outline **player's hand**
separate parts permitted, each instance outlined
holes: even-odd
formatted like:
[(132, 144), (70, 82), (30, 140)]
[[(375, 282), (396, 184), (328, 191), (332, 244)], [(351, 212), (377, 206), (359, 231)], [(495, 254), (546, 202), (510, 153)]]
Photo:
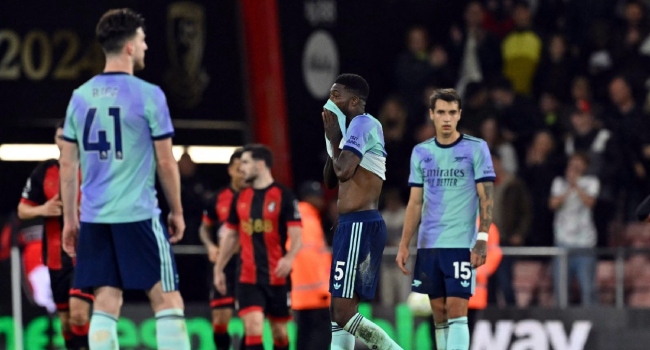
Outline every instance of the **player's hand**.
[(324, 108), (322, 115), (324, 126), (326, 136), (331, 143), (333, 147), (338, 147), (339, 145), (333, 143), (342, 140), (342, 132), (340, 126), (338, 122), (338, 118), (336, 114)]
[(215, 244), (212, 244), (207, 247), (208, 254), (208, 258), (210, 262), (215, 263), (217, 262), (217, 260), (219, 249)]
[(40, 209), (41, 211), (41, 216), (46, 217), (54, 217), (62, 215), (62, 202), (58, 193), (56, 195), (42, 205)]
[(471, 252), (471, 263), (474, 268), (477, 268), (481, 266), (485, 263), (487, 252), (487, 242), (482, 240), (477, 240), (475, 245)]
[(396, 259), (397, 266), (398, 266), (404, 275), (409, 275), (410, 273), (406, 268), (405, 266), (410, 254), (409, 248), (408, 247), (404, 247), (400, 245), (398, 251), (398, 253)]
[(170, 212), (168, 218), (168, 229), (170, 236), (169, 242), (173, 244), (179, 242), (183, 237), (185, 226), (184, 218), (182, 213), (178, 213)]
[(78, 221), (70, 222), (67, 220), (65, 220), (64, 225), (62, 232), (62, 241), (63, 249), (70, 257), (75, 258), (76, 256), (76, 248), (78, 237), (79, 225)]
[(288, 276), (290, 272), (291, 272), (293, 259), (291, 259), (285, 256), (279, 260), (275, 270), (274, 272), (277, 277), (281, 277), (282, 278)]
[(214, 282), (213, 280), (214, 285), (218, 292), (224, 295), (227, 293), (227, 287), (225, 274), (222, 270), (218, 269), (215, 265), (214, 272)]

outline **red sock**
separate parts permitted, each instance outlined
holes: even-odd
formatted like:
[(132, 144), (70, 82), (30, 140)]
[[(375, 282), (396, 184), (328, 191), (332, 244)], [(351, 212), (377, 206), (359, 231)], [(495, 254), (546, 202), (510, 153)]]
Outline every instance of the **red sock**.
[(289, 341), (288, 338), (283, 338), (281, 339), (274, 339), (274, 350), (288, 350), (289, 345)]
[(248, 346), (261, 345), (262, 343), (262, 337), (261, 335), (257, 336), (252, 336), (246, 335), (245, 338), (245, 344)]
[(227, 333), (228, 329), (228, 325), (226, 324), (213, 324), (213, 330), (215, 334), (223, 334)]
[(72, 325), (71, 328), (71, 333), (75, 335), (76, 336), (84, 336), (88, 335), (89, 329), (89, 323), (87, 323), (85, 324), (80, 326), (78, 325)]

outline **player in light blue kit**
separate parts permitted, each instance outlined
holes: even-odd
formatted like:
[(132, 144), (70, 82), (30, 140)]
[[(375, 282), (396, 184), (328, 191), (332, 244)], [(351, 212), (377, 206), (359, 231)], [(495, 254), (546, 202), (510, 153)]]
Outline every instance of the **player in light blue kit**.
[[(461, 115), (461, 99), (454, 89), (439, 89), (430, 98), (430, 116), (435, 125), (436, 137), (419, 144), (412, 151), (409, 183), (411, 190), (401, 241), (396, 261), (402, 271), (408, 275), (405, 265), (409, 255), (409, 247), (412, 236), (418, 230), (417, 254), (412, 291), (429, 295), (435, 324), (437, 350), (469, 350), (470, 336), (467, 324), (468, 301), (474, 290), (475, 280), (474, 269), (484, 264), (487, 252), (487, 235), (492, 219), (494, 172), (488, 147), (484, 140), (458, 133), (456, 128)], [(476, 229), (477, 210), (480, 214), (479, 233)]]
[(331, 350), (354, 350), (355, 337), (367, 345), (370, 349), (387, 350), (401, 349), (382, 329), (358, 313), (359, 302), (373, 299), (376, 291), (381, 260), (386, 241), (386, 225), (378, 209), (378, 201), (385, 176), (385, 152), (383, 131), (379, 121), (364, 111), (370, 88), (364, 78), (354, 74), (342, 74), (336, 80), (330, 91), (330, 97), (325, 106), (322, 114), (329, 156), (324, 171), (325, 182), (328, 188), (339, 186), (337, 210), (339, 215), (336, 232), (333, 239), (330, 279), (332, 333)]
[[(184, 304), (178, 289), (178, 278), (170, 242), (175, 243), (182, 238), (185, 225), (182, 214), (178, 166), (172, 154), (171, 136), (174, 132), (164, 94), (160, 88), (133, 76), (134, 70), (144, 68), (145, 38), (142, 17), (128, 8), (107, 11), (97, 23), (96, 35), (106, 54), (106, 65), (103, 73), (94, 77), (74, 91), (68, 107), (63, 135), (65, 140), (60, 156), (61, 190), (64, 212), (63, 246), (66, 252), (77, 259), (74, 288), (93, 287), (96, 301), (90, 323), (89, 342), (91, 350), (118, 350), (117, 323), (122, 302), (122, 289), (146, 290), (156, 317), (156, 334), (158, 349), (190, 350), (190, 345), (184, 318)], [(168, 220), (169, 235), (161, 222), (154, 184), (156, 171), (171, 210)], [(82, 172), (80, 216), (77, 209), (79, 164)]]

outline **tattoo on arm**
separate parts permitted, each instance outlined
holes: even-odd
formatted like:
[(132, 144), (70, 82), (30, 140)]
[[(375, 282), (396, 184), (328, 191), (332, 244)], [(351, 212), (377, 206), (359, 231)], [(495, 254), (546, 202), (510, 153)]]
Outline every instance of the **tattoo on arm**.
[(492, 221), (493, 199), (494, 186), (492, 182), (483, 182), (483, 195), (480, 199), (480, 217), (479, 232), (488, 232)]

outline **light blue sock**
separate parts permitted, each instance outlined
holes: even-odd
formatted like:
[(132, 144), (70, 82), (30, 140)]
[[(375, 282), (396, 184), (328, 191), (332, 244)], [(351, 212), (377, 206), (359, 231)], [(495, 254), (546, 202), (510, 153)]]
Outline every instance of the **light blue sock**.
[(184, 313), (182, 309), (167, 309), (156, 312), (156, 336), (158, 348), (160, 350), (190, 350), (190, 344), (187, 330), (185, 322)]
[(355, 337), (339, 326), (336, 322), (331, 322), (331, 331), (332, 335), (331, 346), (331, 350), (354, 350), (355, 344)]
[(390, 338), (384, 330), (358, 313), (351, 318), (345, 326), (344, 329), (360, 340), (371, 349), (388, 350), (402, 350), (402, 348)]
[(435, 326), (435, 331), (436, 349), (439, 350), (446, 350), (447, 348), (447, 338), (449, 330), (449, 324), (446, 322), (442, 323), (436, 323)]
[(447, 339), (447, 350), (469, 350), (470, 342), (470, 335), (468, 325), (467, 317), (459, 317), (459, 318), (448, 319), (449, 327), (449, 331)]
[(89, 346), (90, 350), (118, 350), (119, 348), (117, 333), (117, 320), (116, 316), (100, 311), (94, 311), (91, 317), (88, 336)]

